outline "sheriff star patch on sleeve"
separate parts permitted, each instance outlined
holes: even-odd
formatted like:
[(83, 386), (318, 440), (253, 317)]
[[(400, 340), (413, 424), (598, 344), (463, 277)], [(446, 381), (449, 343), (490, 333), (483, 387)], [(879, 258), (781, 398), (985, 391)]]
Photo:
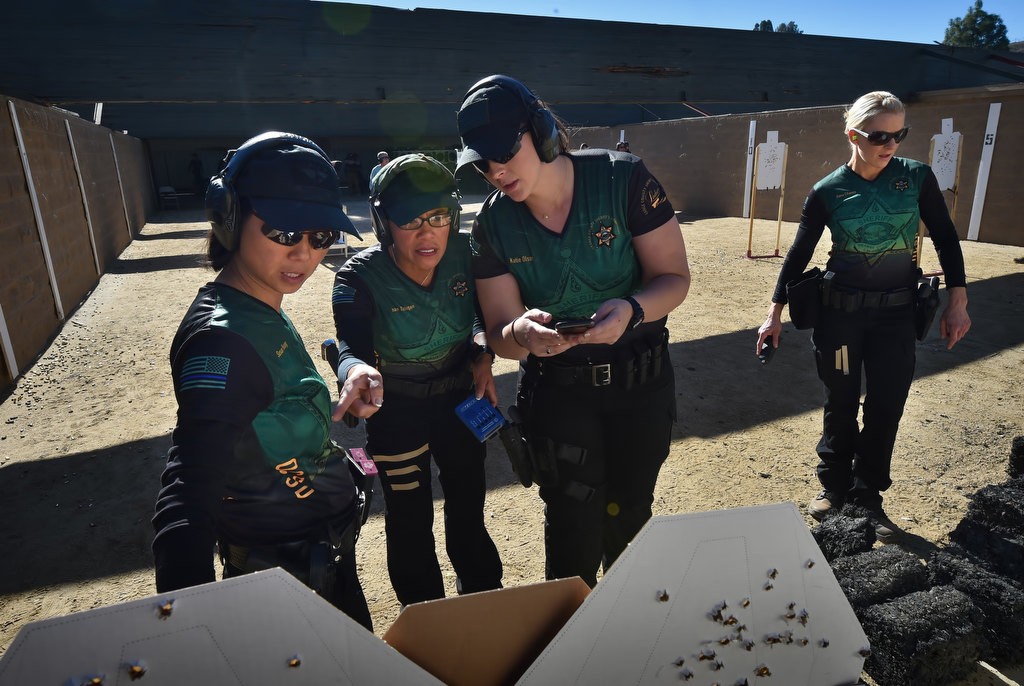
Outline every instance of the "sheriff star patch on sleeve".
[(644, 185), (641, 194), (641, 212), (646, 215), (658, 207), (667, 200), (667, 196), (661, 185), (654, 179), (650, 177)]

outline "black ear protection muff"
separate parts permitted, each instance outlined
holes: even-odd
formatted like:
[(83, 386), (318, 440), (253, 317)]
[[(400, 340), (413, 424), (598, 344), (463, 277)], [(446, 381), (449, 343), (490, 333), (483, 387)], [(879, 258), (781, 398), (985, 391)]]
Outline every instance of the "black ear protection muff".
[(498, 86), (517, 95), (527, 110), (529, 116), (528, 123), (532, 139), (539, 158), (546, 163), (554, 161), (561, 152), (560, 137), (556, 119), (551, 111), (541, 103), (535, 94), (520, 81), (504, 75), (492, 75), (480, 80), (467, 91), (463, 101), (476, 91), (492, 86)]
[(229, 150), (223, 164), (223, 169), (210, 179), (205, 198), (205, 206), (206, 216), (211, 225), (215, 237), (228, 251), (236, 249), (241, 220), (239, 209), (239, 199), (234, 187), (235, 181), (249, 159), (262, 150), (293, 145), (308, 148), (319, 153), (330, 165), (331, 161), (325, 152), (313, 141), (300, 135), (274, 131), (269, 131), (248, 140), (236, 150)]
[[(388, 185), (402, 174), (412, 169), (423, 169), (442, 177), (450, 187), (451, 192), (457, 200), (461, 198), (452, 172), (440, 162), (429, 156), (417, 153), (402, 156), (391, 161), (376, 175), (370, 185), (369, 203), (372, 229), (380, 244), (386, 247), (392, 244), (394, 239), (389, 225), (387, 213), (381, 198)], [(449, 239), (459, 231), (461, 210), (455, 209), (453, 213)]]

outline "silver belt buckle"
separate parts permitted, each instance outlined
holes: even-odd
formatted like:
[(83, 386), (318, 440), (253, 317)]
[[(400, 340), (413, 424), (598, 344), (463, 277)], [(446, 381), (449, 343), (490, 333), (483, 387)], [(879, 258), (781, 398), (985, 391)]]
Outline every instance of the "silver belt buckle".
[(612, 380), (611, 375), (611, 366), (610, 362), (605, 364), (595, 365), (591, 367), (592, 373), (592, 385), (596, 387), (610, 385)]

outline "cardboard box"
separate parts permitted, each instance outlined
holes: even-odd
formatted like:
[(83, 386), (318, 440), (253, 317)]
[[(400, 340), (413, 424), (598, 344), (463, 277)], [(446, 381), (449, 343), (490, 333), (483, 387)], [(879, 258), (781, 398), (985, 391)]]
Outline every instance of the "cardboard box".
[(382, 639), (419, 666), (450, 686), (501, 686), (515, 683), (582, 604), (590, 589), (578, 576), (573, 578), (473, 594), (410, 605), (399, 615)]

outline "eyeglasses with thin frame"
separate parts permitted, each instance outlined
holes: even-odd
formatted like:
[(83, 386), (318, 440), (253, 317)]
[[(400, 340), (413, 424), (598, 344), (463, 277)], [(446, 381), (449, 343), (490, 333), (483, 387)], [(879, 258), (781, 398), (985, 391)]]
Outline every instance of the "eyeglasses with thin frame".
[(307, 236), (311, 248), (318, 250), (326, 250), (340, 239), (341, 232), (329, 230), (307, 231), (296, 231), (286, 232), (275, 229), (264, 222), (261, 227), (262, 234), (272, 241), (281, 245), (291, 247), (300, 243), (303, 236)]
[(905, 139), (909, 132), (909, 127), (905, 127), (895, 132), (875, 131), (868, 133), (852, 127), (850, 130), (864, 137), (870, 144), (878, 146), (886, 145), (891, 140), (898, 144)]
[(489, 170), (489, 162), (492, 161), (501, 164), (505, 164), (515, 157), (521, 149), (522, 145), (522, 139), (524, 134), (528, 132), (528, 128), (524, 128), (520, 129), (514, 142), (510, 150), (507, 154), (492, 160), (480, 160), (473, 163), (473, 166), (482, 174), (487, 174)]
[(424, 218), (425, 217), (418, 217), (405, 224), (397, 225), (399, 229), (407, 231), (414, 231), (419, 229), (425, 223), (434, 228), (441, 228), (449, 226), (452, 221), (452, 213), (447, 209)]

